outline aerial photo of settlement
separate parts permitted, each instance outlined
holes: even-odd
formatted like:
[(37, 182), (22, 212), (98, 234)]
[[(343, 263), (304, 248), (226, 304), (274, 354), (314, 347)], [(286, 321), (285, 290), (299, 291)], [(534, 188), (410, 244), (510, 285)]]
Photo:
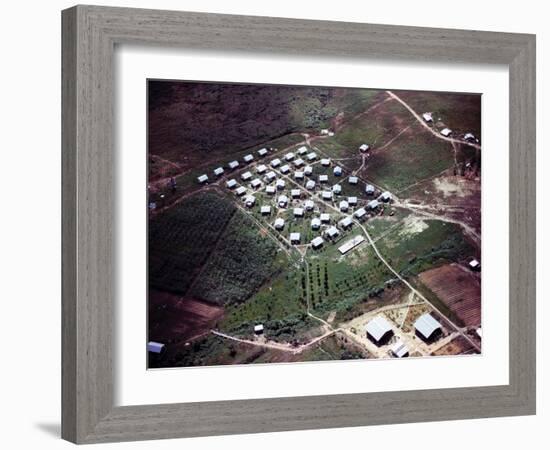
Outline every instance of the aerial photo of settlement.
[(148, 337), (147, 342), (148, 368), (155, 368), (468, 355), (481, 354), (481, 94), (370, 89), (148, 80)]

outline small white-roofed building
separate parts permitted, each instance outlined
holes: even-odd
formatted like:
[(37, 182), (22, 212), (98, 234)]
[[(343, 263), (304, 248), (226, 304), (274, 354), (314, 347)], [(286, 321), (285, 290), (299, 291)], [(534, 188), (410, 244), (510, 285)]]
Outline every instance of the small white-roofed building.
[(303, 166), (305, 162), (304, 161), (303, 159), (299, 158), (294, 161), (294, 165), (297, 167), (299, 167)]
[(307, 210), (305, 211), (310, 211), (314, 209), (314, 202), (311, 200), (306, 200), (304, 203), (304, 208)]
[(364, 143), (361, 146), (360, 144), (359, 150), (362, 152), (367, 152), (369, 150), (370, 146), (368, 144)]
[(321, 135), (328, 135), (329, 133), (329, 129), (321, 129), (320, 132)]
[(235, 192), (237, 194), (235, 195), (241, 196), (245, 194), (246, 192), (246, 188), (242, 186), (238, 187)]
[(261, 181), (258, 177), (251, 182), (251, 186), (255, 189), (258, 189), (261, 185)]
[(261, 206), (261, 214), (264, 215), (270, 215), (271, 213), (271, 206), (269, 205), (265, 205)]
[(237, 185), (237, 181), (235, 179), (231, 179), (226, 182), (226, 184), (227, 188), (232, 189), (236, 187)]
[(266, 188), (266, 192), (268, 195), (272, 195), (275, 194), (276, 190), (277, 189), (273, 186), (267, 186)]
[(348, 183), (352, 185), (354, 185), (358, 184), (358, 177), (356, 176), (350, 176), (348, 179)]
[(263, 334), (264, 330), (264, 325), (262, 324), (258, 324), (254, 326), (254, 332), (256, 335)]
[(270, 165), (274, 168), (280, 166), (281, 162), (282, 161), (278, 158), (274, 158), (270, 163)]
[(249, 195), (245, 197), (244, 201), (246, 206), (249, 207), (249, 208), (254, 206), (255, 204), (255, 197), (251, 195)]
[(293, 209), (293, 213), (294, 217), (303, 217), (304, 213), (304, 209), (300, 207), (297, 207)]
[(321, 247), (323, 245), (324, 241), (322, 238), (323, 237), (318, 236), (311, 241), (311, 246), (312, 244), (313, 249), (317, 249)]
[(209, 178), (208, 177), (206, 174), (202, 174), (204, 175), (200, 175), (197, 179), (200, 184), (203, 184), (207, 182)]
[(228, 167), (231, 169), (235, 169), (239, 166), (239, 162), (235, 160), (233, 161), (232, 161), (228, 163)]
[(356, 206), (358, 203), (358, 198), (355, 196), (351, 196), (347, 198), (347, 203), (348, 201), (349, 206)]
[(341, 194), (342, 189), (341, 185), (337, 184), (332, 187), (332, 191), (333, 193), (338, 195)]
[(422, 114), (422, 116), (425, 122), (432, 122), (433, 120), (433, 118), (432, 113), (428, 112), (426, 112)]
[(369, 184), (367, 184), (365, 188), (365, 190), (366, 194), (371, 195), (373, 195), (375, 191), (375, 187), (373, 185)]
[(323, 200), (332, 200), (333, 196), (333, 195), (332, 191), (323, 191), (321, 195)]
[(291, 197), (294, 198), (300, 198), (301, 194), (301, 193), (300, 189), (292, 189), (291, 192)]
[(360, 244), (365, 241), (365, 239), (363, 235), (357, 235), (343, 244), (338, 249), (341, 254), (344, 255), (351, 250), (356, 247)]
[(271, 171), (267, 173), (265, 177), (265, 180), (269, 183), (276, 179), (276, 173), (273, 171)]
[(344, 212), (348, 211), (349, 207), (349, 203), (345, 200), (341, 200), (339, 203), (339, 207), (340, 211)]
[(324, 158), (320, 160), (321, 164), (321, 165), (326, 167), (330, 166), (330, 159), (328, 158)]
[(311, 222), (311, 228), (314, 230), (318, 230), (320, 228), (321, 224), (321, 222), (319, 218), (313, 218)]
[(252, 174), (249, 170), (241, 175), (241, 178), (243, 181), (247, 181), (251, 179), (252, 178)]
[(353, 224), (351, 217), (347, 216), (339, 221), (339, 224), (341, 228), (345, 229), (350, 228)]
[(310, 190), (314, 190), (316, 184), (314, 180), (308, 180), (306, 184), (306, 189)]
[(263, 148), (258, 150), (258, 155), (261, 157), (265, 156), (266, 154), (267, 156), (268, 150), (265, 148)]
[(357, 210), (356, 210), (354, 214), (356, 218), (361, 219), (367, 214), (365, 208), (362, 208), (362, 207)]
[(307, 176), (311, 176), (313, 172), (313, 170), (312, 166), (306, 166), (304, 169), (304, 174)]
[(225, 170), (221, 167), (219, 167), (214, 170), (214, 174), (217, 176), (219, 176), (223, 175), (224, 171)]
[(331, 239), (333, 239), (337, 237), (340, 233), (338, 229), (334, 226), (330, 226), (325, 232), (326, 236)]
[(339, 166), (335, 166), (333, 170), (333, 174), (336, 176), (341, 176), (342, 174), (342, 168)]
[(296, 171), (295, 173), (294, 171), (294, 178), (298, 180), (303, 180), (304, 178), (304, 172), (300, 171)]
[(452, 134), (452, 130), (448, 128), (445, 128), (440, 131), (440, 134), (446, 137), (450, 136)]
[(147, 345), (147, 351), (153, 353), (157, 354), (161, 354), (165, 349), (165, 344), (153, 341), (149, 341)]
[(300, 146), (302, 147), (298, 148), (297, 152), (299, 155), (303, 155), (307, 153), (308, 151), (307, 147), (305, 146)]
[(366, 324), (366, 333), (368, 338), (378, 345), (381, 345), (387, 341), (393, 334), (392, 326), (389, 322), (383, 315), (378, 315)]
[(308, 161), (312, 161), (316, 159), (317, 158), (317, 154), (315, 152), (311, 152), (307, 154), (306, 158)]
[(279, 207), (285, 208), (288, 204), (288, 197), (285, 195), (280, 195), (278, 198), (278, 202), (277, 200)]
[(262, 174), (266, 172), (267, 170), (267, 166), (263, 164), (259, 165), (258, 165), (256, 169), (258, 174)]
[(294, 232), (290, 233), (290, 240), (291, 244), (299, 244), (300, 242), (300, 233), (298, 232)]
[(374, 199), (376, 200), (373, 200), (369, 201), (367, 205), (369, 209), (373, 210), (377, 208), (378, 208), (379, 204), (378, 200)]
[(386, 191), (382, 193), (381, 196), (380, 195), (382, 201), (387, 202), (391, 201), (392, 200), (392, 196), (390, 192), (388, 191)]
[(246, 155), (245, 155), (243, 159), (245, 163), (249, 163), (253, 161), (254, 159), (254, 158), (252, 154), (248, 154)]
[(468, 141), (475, 141), (476, 139), (473, 133), (469, 132), (464, 135), (464, 139)]
[(480, 270), (481, 266), (479, 261), (476, 259), (472, 259), (468, 264), (470, 268), (470, 269), (475, 270), (475, 271)]
[(400, 340), (398, 340), (391, 346), (390, 350), (393, 356), (399, 358), (407, 357), (409, 354), (409, 350), (406, 344)]
[(276, 187), (278, 190), (282, 190), (284, 189), (286, 184), (284, 180), (280, 179), (279, 178), (276, 182)]
[(283, 218), (277, 218), (274, 223), (274, 225), (275, 229), (280, 230), (284, 228), (284, 226), (285, 222)]
[(328, 182), (328, 175), (324, 174), (320, 175), (319, 176), (319, 181), (320, 183), (324, 183)]
[(287, 174), (290, 170), (290, 166), (286, 164), (284, 165), (280, 168), (280, 172), (283, 174)]
[(329, 223), (330, 221), (330, 214), (328, 213), (324, 213), (320, 214), (320, 219), (322, 223)]
[(414, 327), (416, 331), (416, 334), (425, 340), (430, 340), (434, 339), (441, 333), (442, 329), (440, 323), (429, 313), (425, 313), (418, 318), (414, 323)]
[(290, 161), (294, 159), (295, 155), (293, 152), (288, 152), (290, 153), (285, 154), (284, 158), (286, 161)]

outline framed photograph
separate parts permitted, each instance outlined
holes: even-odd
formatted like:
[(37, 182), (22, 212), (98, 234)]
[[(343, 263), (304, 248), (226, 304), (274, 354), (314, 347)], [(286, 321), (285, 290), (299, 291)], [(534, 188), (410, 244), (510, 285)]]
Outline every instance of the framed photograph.
[(185, 437), (535, 414), (535, 39), (533, 35), (86, 6), (63, 10), (63, 396), (62, 435), (66, 440), (82, 443)]

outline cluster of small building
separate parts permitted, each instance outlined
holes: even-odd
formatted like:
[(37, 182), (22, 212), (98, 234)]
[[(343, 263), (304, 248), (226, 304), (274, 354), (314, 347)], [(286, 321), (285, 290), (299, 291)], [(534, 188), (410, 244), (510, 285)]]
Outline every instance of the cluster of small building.
[[(479, 143), (479, 139), (477, 139), (473, 133), (468, 132), (463, 135), (463, 139), (468, 142), (474, 142)], [(427, 124), (432, 124), (434, 120), (433, 117), (433, 113), (429, 112), (422, 113), (422, 117)], [(453, 131), (447, 127), (445, 127), (438, 132), (445, 137), (448, 137), (452, 135)]]

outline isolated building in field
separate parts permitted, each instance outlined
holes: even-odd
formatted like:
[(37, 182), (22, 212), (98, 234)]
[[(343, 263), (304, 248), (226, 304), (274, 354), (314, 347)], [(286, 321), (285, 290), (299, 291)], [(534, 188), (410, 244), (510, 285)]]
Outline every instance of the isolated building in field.
[(276, 187), (278, 190), (282, 190), (284, 189), (286, 184), (284, 180), (280, 179), (278, 179), (276, 183)]
[(243, 159), (245, 163), (249, 163), (253, 161), (254, 159), (254, 158), (252, 154), (248, 154), (246, 155), (245, 155)]
[(255, 204), (255, 197), (251, 195), (249, 195), (245, 197), (244, 201), (246, 206), (250, 208), (254, 206)]
[(291, 197), (294, 198), (300, 198), (301, 194), (301, 193), (300, 189), (292, 189), (291, 192)]
[(274, 168), (278, 167), (279, 165), (280, 167), (281, 161), (279, 158), (276, 158), (270, 162), (270, 165)]
[(256, 169), (258, 174), (262, 174), (266, 172), (267, 170), (267, 166), (263, 164), (259, 165), (258, 165)]
[(392, 326), (384, 316), (378, 315), (368, 322), (366, 326), (366, 331), (367, 337), (377, 345), (379, 346), (384, 344), (390, 339), (393, 334)]
[(340, 233), (338, 229), (334, 226), (332, 226), (328, 228), (325, 233), (326, 235), (329, 239), (333, 239), (337, 237)]
[(476, 140), (475, 135), (469, 132), (464, 135), (464, 139), (467, 141), (474, 141)]
[(254, 333), (257, 335), (263, 334), (264, 330), (264, 325), (262, 324), (258, 324), (254, 326)]
[(329, 129), (321, 129), (320, 132), (321, 135), (328, 135), (329, 133)]
[(283, 174), (287, 174), (290, 170), (290, 169), (289, 165), (286, 164), (280, 168), (280, 172)]
[(160, 354), (164, 352), (165, 348), (165, 344), (153, 341), (149, 341), (147, 345), (147, 351), (151, 353)]
[(307, 176), (311, 176), (313, 172), (313, 170), (312, 166), (306, 166), (304, 169), (304, 174)]
[(339, 207), (340, 211), (345, 212), (347, 212), (349, 208), (349, 203), (345, 200), (343, 200), (339, 202)]
[(246, 192), (246, 188), (242, 186), (238, 187), (235, 192), (237, 194), (235, 195), (241, 196), (245, 194)]
[(369, 184), (367, 184), (365, 188), (365, 191), (367, 195), (373, 195), (375, 191), (375, 187), (373, 185)]
[(311, 180), (308, 180), (306, 184), (306, 189), (310, 190), (314, 190), (315, 188), (315, 181)]
[(252, 174), (249, 170), (241, 175), (241, 178), (243, 181), (247, 181), (251, 179), (252, 178)]
[(303, 166), (305, 162), (304, 161), (303, 159), (299, 158), (294, 161), (294, 165), (297, 167), (299, 167)]
[(388, 202), (392, 200), (392, 196), (390, 192), (388, 191), (386, 191), (381, 194), (381, 200), (384, 202)]
[(307, 154), (306, 158), (308, 161), (312, 161), (316, 159), (317, 158), (317, 154), (315, 152), (311, 152)]
[(280, 195), (278, 198), (278, 205), (283, 208), (287, 206), (288, 204), (288, 197), (285, 195)]
[(290, 161), (294, 159), (295, 155), (294, 153), (291, 152), (287, 153), (284, 157), (284, 158), (286, 161)]
[(291, 233), (290, 234), (290, 240), (291, 244), (300, 244), (300, 233), (298, 232), (293, 232)]
[(305, 211), (310, 211), (314, 209), (314, 202), (311, 200), (306, 200), (304, 203), (304, 208), (307, 210)]
[(221, 167), (219, 167), (214, 170), (214, 174), (219, 177), (219, 176), (223, 175), (224, 171), (225, 170)]
[(307, 153), (308, 151), (307, 147), (305, 146), (300, 146), (302, 147), (298, 148), (297, 152), (299, 155), (303, 155)]
[(332, 191), (324, 191), (323, 190), (322, 195), (323, 200), (332, 200), (333, 196), (333, 195)]
[(471, 269), (475, 271), (476, 271), (480, 270), (481, 266), (479, 261), (476, 259), (472, 259), (468, 264), (470, 268)]
[(227, 188), (232, 189), (236, 187), (237, 185), (237, 181), (235, 179), (231, 179), (226, 182), (226, 184)]
[(409, 350), (406, 344), (400, 340), (399, 340), (393, 344), (390, 350), (391, 350), (392, 355), (397, 358), (401, 358), (409, 356)]
[(202, 174), (204, 175), (200, 175), (197, 179), (200, 184), (203, 184), (207, 182), (209, 178), (208, 177), (206, 174)]
[(339, 221), (339, 224), (341, 228), (346, 229), (350, 228), (353, 224), (351, 217), (347, 216)]
[(319, 181), (320, 183), (324, 183), (328, 182), (328, 175), (324, 174), (320, 175), (319, 176)]
[(440, 134), (446, 137), (450, 136), (452, 134), (452, 130), (448, 128), (445, 128), (440, 131)]
[(378, 200), (370, 200), (367, 205), (369, 209), (373, 210), (377, 208), (378, 208), (379, 204)]
[(267, 186), (266, 188), (266, 192), (268, 195), (272, 195), (275, 194), (276, 190), (277, 189), (273, 186)]
[(421, 338), (426, 341), (431, 342), (435, 341), (439, 337), (442, 332), (442, 329), (440, 324), (430, 313), (426, 313), (421, 316), (415, 321), (414, 326), (417, 335)]
[(297, 180), (303, 180), (304, 178), (304, 172), (302, 171), (298, 171), (294, 172), (294, 178)]
[(333, 170), (333, 174), (336, 176), (341, 176), (342, 174), (342, 168), (339, 166), (335, 166)]
[(356, 176), (350, 176), (348, 179), (348, 183), (352, 185), (354, 185), (358, 184), (358, 177)]
[(428, 112), (426, 112), (422, 114), (424, 121), (429, 123), (433, 121), (433, 118), (432, 113)]
[(258, 189), (261, 185), (261, 181), (258, 177), (251, 182), (251, 186), (255, 189)]
[(324, 213), (320, 214), (320, 219), (322, 223), (329, 223), (330, 221), (330, 214), (328, 213)]
[(274, 223), (274, 225), (275, 229), (280, 230), (282, 230), (284, 227), (285, 222), (283, 218), (277, 218)]
[(230, 169), (235, 169), (239, 166), (239, 162), (235, 160), (228, 163), (229, 170)]
[(265, 157), (263, 156), (267, 155), (268, 151), (266, 148), (261, 148), (263, 149), (258, 150), (258, 155), (261, 157)]
[(356, 206), (358, 202), (358, 198), (355, 196), (351, 196), (347, 198), (347, 203), (348, 201), (349, 206)]
[(346, 242), (338, 248), (339, 252), (343, 255), (344, 255), (354, 248), (361, 244), (361, 243), (365, 241), (365, 240), (364, 236), (360, 235), (358, 235), (351, 239)]
[(323, 245), (324, 241), (321, 236), (314, 238), (311, 242), (313, 249), (317, 249), (321, 247)]
[(276, 179), (276, 173), (273, 171), (271, 171), (266, 174), (265, 179), (268, 183), (270, 183), (274, 180)]
[(311, 228), (314, 230), (318, 230), (320, 228), (321, 224), (321, 222), (319, 218), (313, 218), (311, 222)]
[(294, 217), (303, 217), (304, 213), (304, 209), (300, 207), (297, 207), (293, 209), (293, 213)]
[(365, 209), (363, 208), (359, 208), (354, 214), (357, 219), (361, 219), (365, 217), (366, 213), (367, 214)]
[(264, 215), (270, 215), (271, 213), (271, 206), (267, 205), (263, 205), (261, 208), (261, 214)]
[(332, 192), (337, 195), (341, 194), (342, 189), (341, 185), (337, 184), (332, 187)]
[(321, 164), (321, 165), (326, 167), (330, 166), (330, 159), (328, 158), (324, 158), (320, 160)]
[(370, 148), (370, 146), (368, 144), (364, 143), (363, 144), (359, 146), (359, 150), (362, 152), (367, 152)]

